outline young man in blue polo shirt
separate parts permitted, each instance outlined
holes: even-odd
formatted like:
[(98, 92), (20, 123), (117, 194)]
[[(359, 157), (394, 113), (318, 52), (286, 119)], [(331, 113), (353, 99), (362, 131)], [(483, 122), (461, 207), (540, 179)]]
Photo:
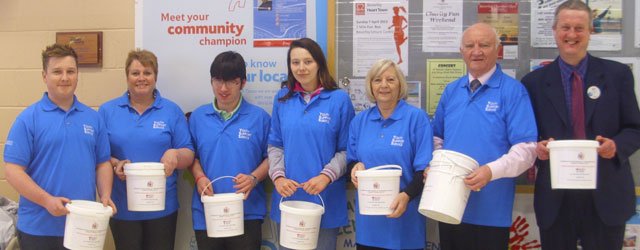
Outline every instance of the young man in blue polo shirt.
[(21, 250), (64, 249), (63, 243), (66, 209), (64, 205), (72, 200), (95, 200), (96, 186), (100, 202), (117, 210), (110, 198), (113, 178), (108, 139), (104, 124), (96, 111), (78, 101), (74, 94), (78, 80), (77, 55), (70, 46), (55, 44), (47, 47), (42, 53), (43, 67), (42, 77), (47, 89), (41, 100), (26, 108), (16, 119), (9, 133), (4, 152), (6, 179), (20, 195), (17, 226)]
[(468, 27), (463, 34), (460, 50), (468, 69), (468, 74), (449, 84), (442, 95), (432, 122), (434, 137), (434, 148), (441, 148), (462, 153), (474, 158), (481, 166), (465, 178), (464, 182), (472, 190), (460, 225), (453, 225), (439, 222), (440, 241), (442, 249), (507, 249), (515, 189), (515, 182), (514, 178), (531, 167), (536, 157), (535, 151), (537, 135), (534, 116), (527, 92), (521, 83), (503, 73), (497, 60), (500, 41), (494, 28), (487, 24), (479, 23)]
[[(201, 106), (192, 112), (189, 121), (190, 129), (196, 151), (196, 161), (192, 167), (192, 171), (196, 184), (192, 198), (192, 211), (193, 223), (198, 249), (203, 250), (227, 249), (231, 250), (260, 249), (262, 238), (261, 224), (266, 214), (266, 197), (263, 185), (259, 185), (268, 173), (267, 144), (270, 122), (270, 116), (262, 109), (244, 100), (241, 93), (246, 83), (246, 63), (238, 52), (228, 51), (217, 55), (210, 67), (211, 83), (214, 94), (213, 102)], [(218, 193), (244, 193), (244, 234), (226, 238), (208, 238), (201, 193), (207, 195)], [(224, 176), (233, 176), (235, 179), (221, 179), (209, 185), (212, 180)]]

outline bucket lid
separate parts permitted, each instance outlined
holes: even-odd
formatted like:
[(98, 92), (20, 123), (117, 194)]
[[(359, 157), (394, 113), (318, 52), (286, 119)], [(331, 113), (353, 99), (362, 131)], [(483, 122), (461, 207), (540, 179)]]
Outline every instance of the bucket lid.
[(367, 169), (363, 171), (356, 171), (355, 175), (358, 177), (392, 177), (401, 176), (402, 174), (402, 168), (398, 165), (382, 165), (376, 167)]
[(66, 204), (66, 207), (71, 213), (75, 213), (83, 215), (92, 216), (103, 216), (110, 217), (113, 213), (112, 208), (108, 206), (106, 207), (101, 203), (96, 202), (92, 201), (82, 200), (73, 200)]
[(320, 215), (324, 214), (324, 207), (318, 204), (311, 202), (305, 201), (289, 200), (287, 201), (282, 201), (279, 205), (280, 210), (290, 213), (294, 214), (305, 215)]
[(201, 202), (204, 203), (225, 202), (237, 201), (240, 200), (240, 201), (244, 199), (244, 194), (242, 193), (222, 193), (218, 194), (215, 194), (212, 196), (207, 195), (201, 196)]
[(596, 148), (600, 145), (597, 141), (593, 140), (555, 140), (553, 141), (549, 141), (548, 145), (547, 146), (548, 148), (569, 147), (591, 147)]
[(126, 163), (124, 166), (124, 170), (164, 170), (164, 165), (163, 163), (155, 162), (139, 162), (135, 163)]

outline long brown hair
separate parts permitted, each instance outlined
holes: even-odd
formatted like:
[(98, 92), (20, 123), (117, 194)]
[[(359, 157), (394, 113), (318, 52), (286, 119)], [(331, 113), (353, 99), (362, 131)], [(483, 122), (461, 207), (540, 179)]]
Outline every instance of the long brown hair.
[(292, 96), (294, 92), (294, 88), (296, 81), (291, 69), (291, 53), (292, 49), (297, 48), (301, 48), (307, 50), (311, 55), (316, 62), (318, 66), (318, 78), (322, 87), (326, 90), (332, 90), (339, 89), (335, 81), (329, 72), (326, 60), (321, 48), (314, 40), (307, 38), (301, 38), (301, 39), (293, 41), (290, 45), (287, 56), (288, 77), (286, 81), (283, 82), (283, 86), (288, 87), (288, 91), (286, 95), (278, 99), (278, 101), (283, 102)]

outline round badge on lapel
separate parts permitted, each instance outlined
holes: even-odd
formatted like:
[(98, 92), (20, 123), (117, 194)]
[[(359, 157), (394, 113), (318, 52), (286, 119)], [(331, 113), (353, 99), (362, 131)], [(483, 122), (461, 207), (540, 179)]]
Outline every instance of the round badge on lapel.
[(588, 97), (595, 100), (596, 99), (598, 99), (600, 97), (601, 93), (600, 89), (596, 86), (592, 86), (588, 88), (587, 93)]

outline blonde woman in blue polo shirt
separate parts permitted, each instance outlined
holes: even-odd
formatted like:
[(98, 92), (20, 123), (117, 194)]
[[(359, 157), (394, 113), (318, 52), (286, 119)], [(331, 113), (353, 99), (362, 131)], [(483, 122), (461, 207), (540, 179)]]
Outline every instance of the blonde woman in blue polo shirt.
[(424, 249), (426, 241), (426, 218), (418, 213), (419, 197), (422, 191), (423, 183), (422, 173), (430, 161), (433, 147), (431, 126), (427, 115), (424, 111), (410, 105), (403, 100), (407, 97), (408, 87), (402, 71), (392, 60), (383, 59), (376, 62), (369, 71), (365, 79), (366, 93), (370, 101), (375, 102), (375, 106), (361, 112), (353, 120), (350, 126), (348, 150), (348, 162), (356, 162), (351, 172), (351, 179), (354, 185), (358, 188), (358, 180), (354, 173), (373, 167), (390, 164), (402, 166), (402, 174), (400, 182), (400, 192), (393, 201), (391, 207), (393, 211), (389, 216), (381, 216), (361, 215), (356, 207), (356, 237), (357, 249)]
[[(118, 179), (114, 180), (113, 197), (119, 211), (110, 221), (116, 249), (163, 249), (172, 250), (174, 246), (178, 205), (176, 180), (178, 175), (175, 169), (184, 169), (193, 163), (194, 154), (186, 119), (181, 109), (173, 102), (162, 97), (156, 87), (158, 68), (157, 58), (153, 53), (145, 50), (130, 51), (126, 61), (127, 91), (121, 96), (102, 105), (99, 110), (106, 123), (111, 147), (111, 161)], [(152, 212), (137, 212), (128, 210), (127, 203), (126, 181), (122, 166), (127, 162), (161, 162), (165, 165), (166, 185), (165, 210)]]
[(325, 204), (325, 212), (321, 219), (320, 232), (317, 249), (335, 249), (339, 227), (347, 225), (346, 181), (343, 176), (346, 171), (346, 152), (348, 136), (348, 126), (355, 112), (347, 92), (339, 90), (336, 83), (329, 73), (325, 58), (319, 45), (311, 39), (303, 38), (292, 42), (288, 52), (288, 78), (283, 87), (276, 95), (274, 100), (269, 138), (269, 174), (274, 183), (277, 192), (273, 192), (271, 217), (280, 224), (280, 215), (279, 202), (281, 197), (292, 197), (292, 199), (318, 202), (317, 194), (321, 194)]

